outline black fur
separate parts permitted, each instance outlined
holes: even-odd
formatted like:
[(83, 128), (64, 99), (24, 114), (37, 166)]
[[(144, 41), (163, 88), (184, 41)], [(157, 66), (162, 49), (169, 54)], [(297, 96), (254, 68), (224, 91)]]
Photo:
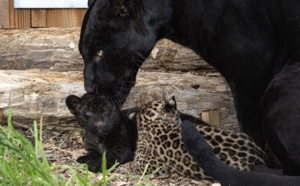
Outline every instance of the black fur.
[(87, 151), (87, 154), (78, 158), (77, 161), (80, 163), (86, 163), (90, 171), (95, 172), (101, 171), (102, 154), (106, 150), (107, 165), (107, 169), (114, 165), (116, 161), (122, 164), (133, 160), (136, 148), (137, 132), (136, 120), (134, 119), (130, 120), (127, 115), (138, 110), (133, 109), (120, 111), (116, 107), (109, 108), (105, 108), (105, 103), (103, 99), (91, 94), (85, 94), (80, 98), (73, 95), (67, 96), (66, 103), (71, 113), (75, 115), (79, 125), (83, 128), (85, 132), (84, 137), (85, 147)]
[[(281, 161), (285, 169), (289, 169), (290, 165), (285, 165), (285, 158), (291, 155), (292, 164), (297, 165), (300, 159), (289, 152), (277, 153), (281, 148), (277, 141), (273, 140), (272, 136), (276, 135), (281, 128), (274, 128), (263, 131), (263, 113), (261, 101), (269, 83), (279, 73), (288, 65), (300, 61), (300, 0), (294, 0), (190, 0), (97, 0), (92, 3), (85, 16), (82, 27), (79, 48), (84, 60), (85, 67), (84, 72), (84, 80), (86, 92), (95, 92), (109, 100), (115, 105), (119, 106), (124, 102), (135, 82), (137, 71), (151, 51), (157, 41), (162, 38), (168, 38), (190, 48), (200, 55), (223, 75), (231, 88), (241, 131), (250, 135), (259, 145), (264, 146), (267, 140), (277, 158)], [(279, 137), (284, 148), (299, 148), (299, 143), (289, 143), (292, 139), (288, 134), (283, 137)], [(272, 119), (285, 120), (280, 117), (292, 117), (287, 114), (285, 116), (273, 114)], [(286, 170), (286, 173), (299, 175), (300, 171)], [(292, 128), (294, 124), (287, 122), (283, 127)], [(292, 103), (293, 110), (297, 110), (300, 106)], [(267, 106), (278, 100), (268, 100)], [(296, 100), (300, 99), (300, 95), (294, 95)], [(293, 83), (300, 83), (296, 77)]]
[[(86, 163), (90, 171), (95, 172), (101, 171), (102, 154), (106, 150), (107, 166), (110, 167), (117, 161), (122, 164), (133, 160), (136, 148), (137, 134), (137, 123), (136, 116), (139, 111), (139, 108), (122, 109), (121, 112), (114, 108), (110, 109), (105, 108), (105, 101), (101, 98), (92, 94), (86, 93), (80, 98), (74, 95), (69, 95), (66, 100), (66, 104), (71, 112), (75, 116), (78, 123), (84, 130), (84, 144), (87, 154), (78, 158), (77, 161), (80, 163)], [(187, 114), (179, 113), (181, 120), (188, 120), (196, 124), (207, 125), (206, 123), (199, 119)]]
[(264, 130), (269, 132), (265, 133), (272, 151), (279, 159), (284, 166), (284, 173), (290, 175), (300, 175), (300, 134), (299, 136), (300, 128), (300, 102), (299, 98), (300, 94), (300, 62), (289, 65), (285, 68), (277, 75), (273, 79), (269, 86), (263, 99), (264, 125)]
[(190, 121), (185, 121), (181, 124), (182, 132), (182, 139), (187, 150), (191, 154), (193, 158), (197, 163), (206, 173), (222, 183), (222, 185), (235, 186), (270, 186), (274, 185), (283, 186), (300, 186), (300, 177), (280, 176), (272, 174), (252, 172), (240, 171), (230, 167), (226, 164), (216, 157), (211, 148), (203, 137), (194, 126)]

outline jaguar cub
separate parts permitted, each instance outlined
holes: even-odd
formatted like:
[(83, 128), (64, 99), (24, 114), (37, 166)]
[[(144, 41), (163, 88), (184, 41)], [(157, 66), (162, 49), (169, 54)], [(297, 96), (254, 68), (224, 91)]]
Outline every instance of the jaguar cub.
[[(176, 107), (176, 102), (174, 97), (168, 101), (152, 101), (141, 107), (140, 111), (137, 116), (138, 139), (135, 160), (126, 164), (122, 165), (122, 168), (132, 173), (141, 174), (144, 170), (146, 165), (148, 164), (147, 173), (151, 173), (161, 166), (161, 168), (158, 172), (159, 175), (168, 175), (176, 173), (179, 175), (196, 179), (211, 179), (197, 164), (186, 150), (182, 141), (181, 130), (180, 124), (181, 124), (180, 114)], [(215, 128), (205, 125), (195, 125), (197, 129), (204, 137), (212, 148), (214, 153), (225, 163), (239, 170), (250, 170), (259, 164), (265, 164), (266, 155), (262, 149), (256, 145), (252, 139), (245, 134), (241, 133), (236, 133)]]
[(113, 166), (117, 160), (121, 164), (134, 160), (133, 159), (136, 148), (137, 132), (136, 124), (134, 119), (129, 120), (128, 115), (132, 112), (136, 112), (135, 108), (120, 111), (120, 109), (113, 106), (107, 106), (105, 99), (96, 95), (86, 93), (80, 98), (74, 95), (69, 95), (66, 100), (66, 104), (71, 112), (76, 118), (78, 123), (84, 130), (84, 144), (87, 154), (78, 158), (77, 161), (80, 163), (86, 163), (90, 171), (95, 172), (101, 171), (101, 160), (103, 152), (106, 151), (107, 165), (109, 167)]

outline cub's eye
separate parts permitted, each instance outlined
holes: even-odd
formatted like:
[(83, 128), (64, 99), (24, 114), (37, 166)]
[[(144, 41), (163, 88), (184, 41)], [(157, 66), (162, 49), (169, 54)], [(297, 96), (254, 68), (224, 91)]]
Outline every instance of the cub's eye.
[(103, 50), (101, 50), (97, 52), (97, 56), (101, 58), (103, 58), (104, 54)]
[(87, 111), (83, 113), (85, 114), (84, 115), (88, 117), (91, 117), (95, 114), (91, 111)]

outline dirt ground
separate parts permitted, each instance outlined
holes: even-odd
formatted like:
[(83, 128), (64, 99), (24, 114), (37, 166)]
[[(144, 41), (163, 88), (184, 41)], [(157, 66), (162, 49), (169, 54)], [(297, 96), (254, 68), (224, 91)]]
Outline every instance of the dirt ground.
[[(61, 132), (45, 130), (43, 132), (43, 141), (42, 141), (49, 163), (54, 164), (63, 164), (72, 165), (77, 164), (76, 159), (85, 153), (82, 135), (80, 131)], [(145, 182), (145, 185), (170, 186), (216, 186), (220, 185), (207, 180), (199, 181), (193, 180), (188, 178), (184, 178), (176, 175), (169, 177), (152, 177), (148, 180), (151, 182)], [(139, 180), (140, 176), (133, 178), (127, 175), (117, 173), (113, 173), (108, 176), (111, 178), (116, 178), (114, 181), (110, 182), (109, 186), (120, 186), (137, 185)], [(33, 138), (32, 134), (29, 130), (19, 129), (17, 130), (29, 139), (29, 140), (33, 142)], [(101, 178), (101, 172), (96, 176)]]

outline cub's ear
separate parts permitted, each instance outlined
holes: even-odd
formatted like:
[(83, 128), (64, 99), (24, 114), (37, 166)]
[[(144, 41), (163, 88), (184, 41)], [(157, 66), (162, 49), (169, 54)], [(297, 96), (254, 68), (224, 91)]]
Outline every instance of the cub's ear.
[(169, 99), (169, 104), (175, 106), (173, 107), (177, 109), (177, 106), (175, 96), (172, 96), (170, 100)]
[(172, 111), (177, 110), (177, 106), (176, 101), (174, 96), (173, 95), (170, 99), (169, 97), (169, 100), (165, 100), (165, 104), (164, 108), (166, 112), (174, 112)]
[(171, 94), (169, 94), (165, 92), (163, 94), (164, 101), (166, 102), (167, 106), (168, 105), (176, 109), (177, 109), (177, 106), (175, 96)]
[(137, 116), (137, 112), (132, 112), (128, 113), (128, 116), (129, 120), (134, 121), (135, 121)]
[(74, 95), (69, 95), (66, 99), (66, 104), (70, 112), (75, 115), (76, 112), (80, 105), (81, 100), (82, 99)]
[(130, 10), (130, 0), (112, 0), (112, 10), (116, 16), (126, 17), (130, 15), (131, 11)]

